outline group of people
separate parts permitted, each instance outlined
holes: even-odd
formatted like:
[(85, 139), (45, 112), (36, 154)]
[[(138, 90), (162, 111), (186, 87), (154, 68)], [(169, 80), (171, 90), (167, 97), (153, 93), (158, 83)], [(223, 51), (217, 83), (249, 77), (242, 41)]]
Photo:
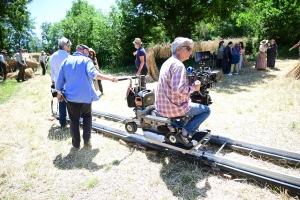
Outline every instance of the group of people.
[(76, 45), (76, 51), (73, 55), (69, 55), (72, 43), (68, 38), (61, 38), (58, 43), (59, 49), (52, 56), (50, 60), (51, 75), (52, 87), (57, 90), (57, 98), (59, 102), (59, 121), (62, 128), (66, 126), (67, 122), (66, 117), (66, 111), (67, 109), (70, 121), (70, 133), (72, 137), (72, 144), (74, 148), (79, 149), (81, 140), (80, 137), (79, 119), (83, 118), (83, 134), (84, 146), (92, 146), (90, 141), (92, 123), (91, 108), (92, 101), (100, 100), (95, 90), (92, 79), (103, 80), (109, 80), (113, 82), (118, 82), (118, 78), (111, 78), (103, 75), (96, 69), (99, 68), (94, 50), (83, 44)]
[(275, 66), (275, 62), (277, 54), (277, 51), (278, 47), (274, 39), (271, 39), (270, 41), (270, 45), (268, 45), (268, 40), (263, 40), (260, 42), (259, 51), (256, 61), (255, 68), (259, 70), (264, 70), (267, 68), (265, 67), (274, 68)]
[[(242, 67), (243, 56), (245, 52), (245, 50), (243, 42), (236, 43), (235, 45), (230, 41), (225, 48), (224, 43), (224, 41), (220, 41), (219, 44), (217, 55), (217, 62), (216, 66), (220, 69), (221, 67), (224, 74), (228, 74), (228, 76), (232, 76), (233, 74), (238, 75), (238, 74)], [(274, 39), (272, 39), (271, 41), (270, 39), (270, 43), (268, 46), (268, 40), (262, 40), (260, 43), (259, 49), (259, 53), (256, 60), (255, 68), (261, 70), (266, 69), (267, 65), (270, 69), (275, 67), (275, 60), (277, 55), (277, 51), (278, 47)]]
[[(117, 78), (112, 78), (102, 75), (97, 69), (97, 63), (95, 60), (95, 53), (90, 57), (91, 48), (83, 44), (76, 45), (76, 52), (69, 56), (70, 49), (72, 44), (68, 38), (63, 38), (58, 41), (59, 50), (53, 54), (50, 60), (51, 74), (51, 78), (52, 84), (58, 92), (57, 97), (59, 101), (60, 123), (62, 126), (66, 125), (66, 107), (68, 112), (70, 120), (70, 133), (72, 137), (72, 146), (79, 150), (81, 140), (80, 138), (79, 119), (83, 118), (83, 134), (84, 146), (92, 146), (90, 141), (92, 124), (91, 107), (92, 102), (99, 100), (93, 85), (93, 79), (102, 80), (109, 80), (115, 83), (119, 82)], [(172, 44), (172, 55), (162, 66), (160, 73), (159, 81), (156, 92), (156, 99), (155, 106), (158, 113), (162, 116), (169, 118), (184, 116), (188, 116), (192, 117), (186, 124), (179, 128), (180, 130), (177, 136), (179, 142), (188, 147), (192, 147), (191, 138), (196, 132), (202, 122), (210, 115), (210, 111), (209, 107), (201, 104), (192, 103), (189, 98), (192, 92), (200, 89), (201, 84), (198, 79), (194, 84), (189, 85), (186, 80), (186, 69), (182, 62), (188, 59), (192, 53), (193, 41), (187, 38), (177, 37)], [(136, 59), (137, 75), (146, 75), (148, 70), (146, 65), (145, 50), (141, 47), (142, 41), (137, 37), (133, 43), (137, 50), (136, 54)]]
[(228, 74), (228, 76), (232, 76), (233, 74), (238, 75), (239, 71), (240, 69), (241, 71), (242, 65), (243, 55), (245, 51), (243, 42), (236, 43), (233, 47), (233, 43), (231, 41), (229, 42), (228, 43), (226, 47), (224, 45), (224, 41), (220, 41), (219, 44), (217, 54), (217, 66), (218, 68), (222, 68), (222, 70), (224, 74)]

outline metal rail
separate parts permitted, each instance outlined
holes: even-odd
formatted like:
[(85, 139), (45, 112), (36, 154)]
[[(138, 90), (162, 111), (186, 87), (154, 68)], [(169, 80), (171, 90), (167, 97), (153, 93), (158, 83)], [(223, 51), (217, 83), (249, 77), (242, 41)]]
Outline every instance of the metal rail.
[(95, 123), (92, 124), (93, 129), (97, 130), (103, 133), (113, 137), (120, 138), (124, 140), (141, 144), (148, 147), (162, 151), (167, 151), (173, 153), (179, 154), (186, 157), (194, 158), (207, 164), (214, 167), (217, 167), (226, 171), (232, 172), (243, 176), (264, 182), (267, 182), (273, 185), (279, 186), (288, 189), (297, 193), (300, 193), (300, 177), (293, 176), (274, 171), (259, 167), (253, 166), (230, 159), (219, 156), (215, 154), (210, 153), (200, 150), (194, 150), (189, 153), (183, 154), (180, 151), (169, 148), (169, 145), (167, 148), (162, 146), (151, 143), (141, 134), (129, 134), (123, 130), (112, 128), (111, 127)]
[[(300, 166), (300, 152), (298, 153), (284, 150), (261, 145), (252, 143), (249, 143), (230, 138), (219, 135), (211, 134), (209, 138), (209, 142), (213, 144), (224, 145), (224, 143), (226, 147), (237, 151), (249, 153), (253, 155), (267, 157), (265, 158), (270, 158), (278, 160), (282, 162), (288, 163), (296, 166)], [(122, 116), (109, 113), (100, 111), (97, 111), (93, 110), (91, 115), (104, 117), (107, 119), (118, 121), (123, 121), (127, 119), (127, 117)]]

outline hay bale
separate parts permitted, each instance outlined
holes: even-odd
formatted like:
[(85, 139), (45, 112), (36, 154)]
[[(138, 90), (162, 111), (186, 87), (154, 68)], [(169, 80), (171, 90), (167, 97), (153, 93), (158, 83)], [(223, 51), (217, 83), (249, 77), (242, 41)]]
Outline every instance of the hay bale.
[(154, 50), (151, 48), (149, 48), (146, 53), (146, 60), (149, 71), (148, 72), (154, 80), (150, 80), (150, 79), (146, 82), (151, 82), (158, 81), (159, 75), (159, 71), (156, 64), (154, 56)]
[(9, 70), (13, 68), (17, 68), (17, 60), (13, 58), (7, 58), (6, 61), (7, 62), (9, 66), (8, 65), (8, 70)]
[(34, 78), (35, 76), (32, 68), (26, 68), (25, 71), (25, 76), (27, 79), (30, 78)]
[(297, 80), (300, 80), (300, 60), (299, 58), (298, 64), (291, 70), (286, 74), (286, 77), (291, 77)]
[(35, 59), (37, 60), (35, 61), (39, 60), (40, 53), (30, 53), (31, 57)]
[(9, 79), (16, 78), (18, 75), (18, 71), (14, 72), (7, 73), (7, 79)]
[(40, 63), (35, 61), (36, 60), (28, 59), (26, 61), (28, 68), (37, 69), (40, 65)]

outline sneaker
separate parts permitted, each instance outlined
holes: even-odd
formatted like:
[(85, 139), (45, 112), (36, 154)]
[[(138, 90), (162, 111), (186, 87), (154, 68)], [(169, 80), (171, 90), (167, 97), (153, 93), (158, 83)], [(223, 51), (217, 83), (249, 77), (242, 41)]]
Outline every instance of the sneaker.
[(232, 76), (232, 73), (229, 73), (228, 76)]
[(238, 73), (234, 73), (234, 75), (238, 75)]
[(188, 139), (188, 138), (183, 136), (180, 131), (176, 136), (176, 137), (179, 143), (180, 142), (181, 143), (187, 147), (192, 147), (193, 145)]

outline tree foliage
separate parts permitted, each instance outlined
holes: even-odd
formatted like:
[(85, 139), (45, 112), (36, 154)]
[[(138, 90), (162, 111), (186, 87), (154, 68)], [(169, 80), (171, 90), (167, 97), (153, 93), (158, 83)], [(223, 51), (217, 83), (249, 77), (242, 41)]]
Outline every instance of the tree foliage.
[(30, 40), (34, 34), (32, 31), (34, 27), (31, 19), (30, 21), (30, 14), (27, 10), (27, 4), (33, 0), (1, 0), (0, 3), (0, 48), (6, 48), (13, 51), (20, 47), (30, 48)]

